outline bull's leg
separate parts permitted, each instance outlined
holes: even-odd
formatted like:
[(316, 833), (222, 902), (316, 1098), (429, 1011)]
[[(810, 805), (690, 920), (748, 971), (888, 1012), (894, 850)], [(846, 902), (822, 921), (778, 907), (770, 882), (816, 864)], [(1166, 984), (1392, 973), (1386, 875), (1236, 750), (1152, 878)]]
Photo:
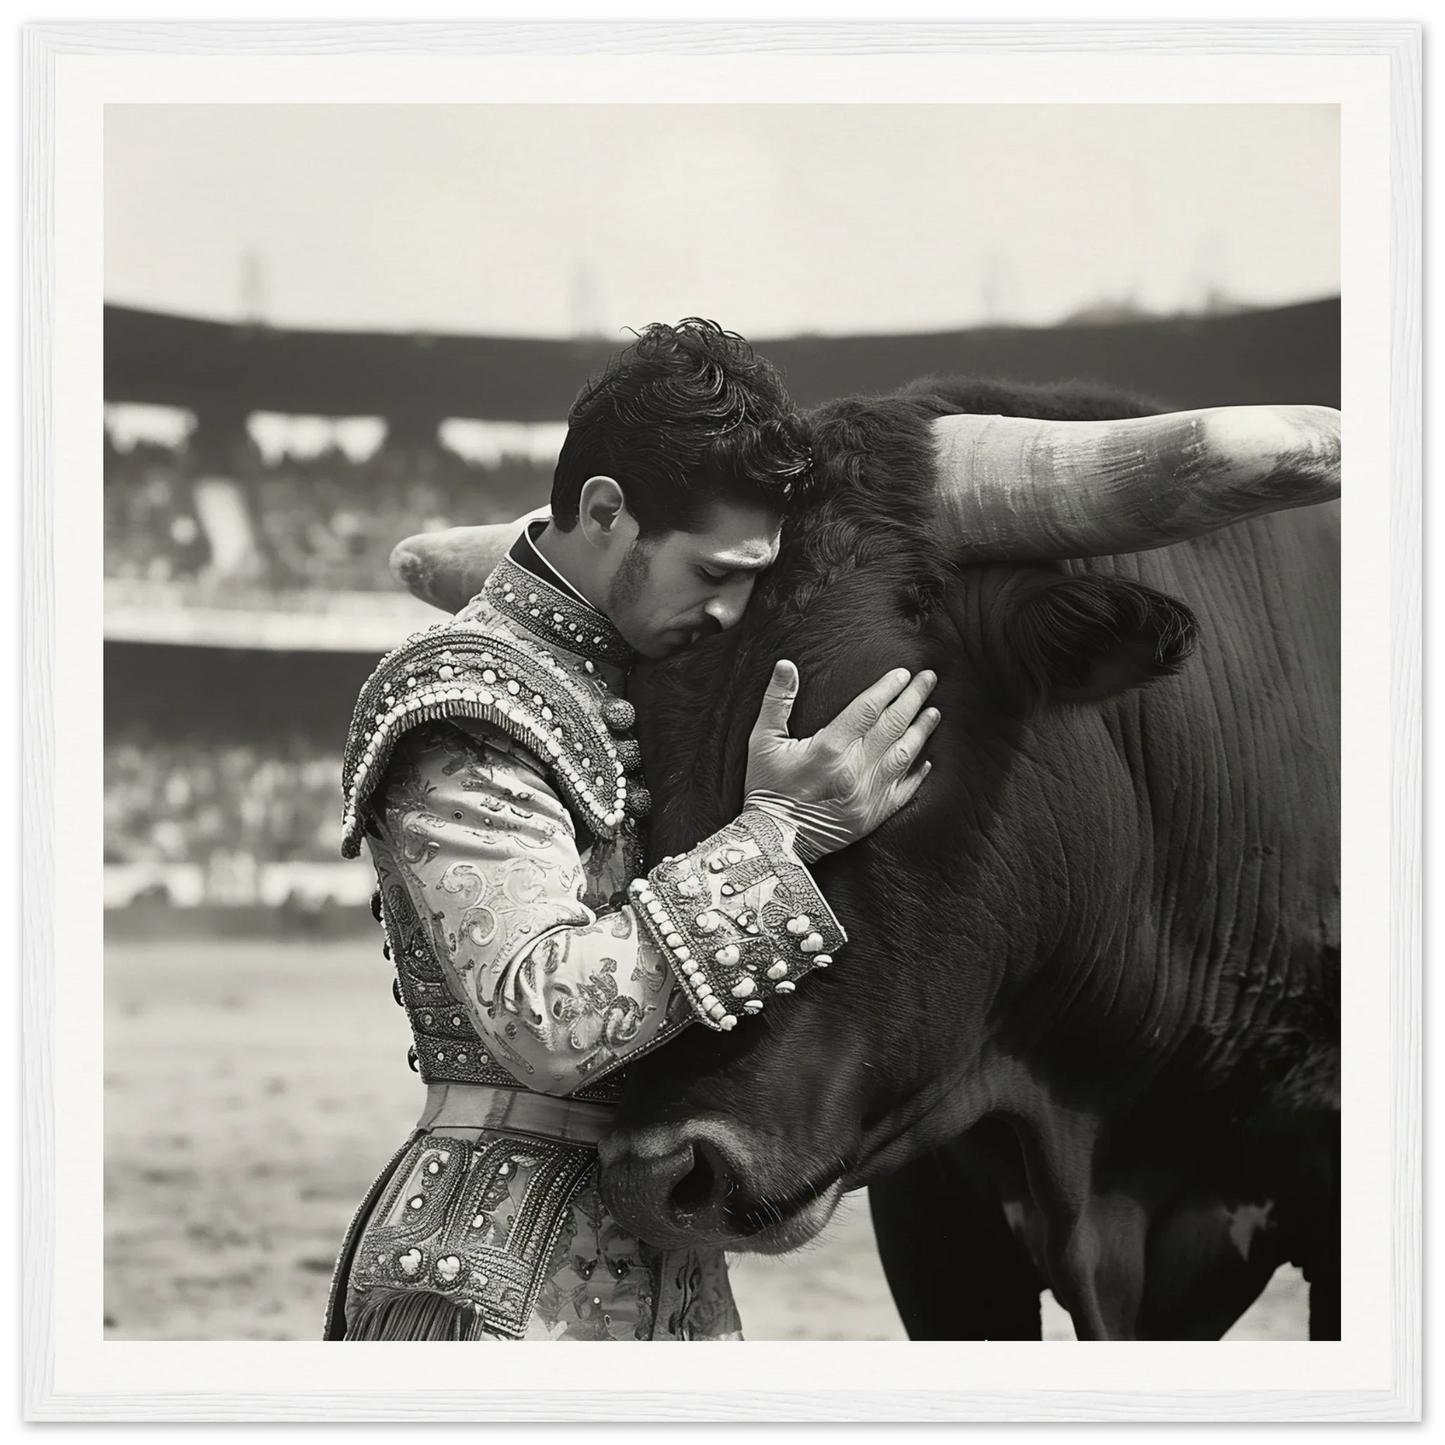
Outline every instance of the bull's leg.
[(1146, 1171), (1126, 1183), (1100, 1180), (1096, 1163), (1100, 1150), (1101, 1115), (1085, 1107), (1073, 1106), (1039, 1086), (1034, 1098), (1020, 1095), (1018, 1116), (1013, 1122), (1030, 1194), (1046, 1225), (1038, 1256), (1057, 1300), (1070, 1314), (1079, 1340), (1134, 1339), (1144, 1290), (1145, 1252), (1151, 1210), (1161, 1184)]
[(1088, 1199), (1053, 1266), (1058, 1276), (1054, 1292), (1070, 1313), (1079, 1340), (1121, 1340), (1138, 1338), (1138, 1318), (1144, 1294), (1145, 1254), (1149, 1223), (1148, 1207), (1131, 1193), (1099, 1193)]
[(1309, 1283), (1309, 1339), (1314, 1340), (1341, 1340), (1341, 1287), (1338, 1236), (1333, 1249), (1312, 1254), (1305, 1272)]
[(1276, 1201), (1259, 1193), (1229, 1195), (1196, 1189), (1180, 1194), (1155, 1213), (1149, 1237), (1145, 1296), (1139, 1319), (1138, 1337), (1159, 1340), (1218, 1340), (1256, 1300), (1286, 1256), (1287, 1243)]
[(1299, 1263), (1309, 1284), (1309, 1336), (1311, 1340), (1339, 1340), (1341, 1336), (1341, 1279), (1338, 1171), (1339, 1142), (1337, 1132), (1327, 1147), (1321, 1147), (1315, 1175), (1318, 1183), (1312, 1197), (1303, 1203), (1303, 1256)]
[(1008, 1225), (1000, 1202), (970, 1182), (944, 1154), (925, 1155), (869, 1189), (870, 1206), (881, 1259), (896, 1306), (911, 1340), (1037, 1340), (1041, 1338), (1040, 1280)]

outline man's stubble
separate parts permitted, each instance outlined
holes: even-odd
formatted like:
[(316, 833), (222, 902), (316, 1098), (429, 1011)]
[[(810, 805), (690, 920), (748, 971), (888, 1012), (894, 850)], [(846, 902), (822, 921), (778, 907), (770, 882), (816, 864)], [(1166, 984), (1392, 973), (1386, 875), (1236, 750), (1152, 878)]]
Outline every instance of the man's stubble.
[(638, 538), (632, 542), (609, 586), (606, 599), (607, 610), (610, 618), (629, 611), (642, 595), (647, 583), (654, 546)]

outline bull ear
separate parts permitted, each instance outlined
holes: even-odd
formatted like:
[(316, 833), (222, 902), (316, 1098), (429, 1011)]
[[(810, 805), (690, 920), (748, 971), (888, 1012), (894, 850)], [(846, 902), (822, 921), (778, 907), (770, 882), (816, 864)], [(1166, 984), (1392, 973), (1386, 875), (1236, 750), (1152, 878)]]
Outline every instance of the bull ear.
[(1187, 659), (1195, 642), (1195, 616), (1183, 602), (1134, 582), (1096, 575), (1042, 579), (1011, 604), (1003, 625), (1003, 661), (1021, 695), (1032, 704), (1046, 702), (1087, 703), (1103, 699), (1176, 672)]

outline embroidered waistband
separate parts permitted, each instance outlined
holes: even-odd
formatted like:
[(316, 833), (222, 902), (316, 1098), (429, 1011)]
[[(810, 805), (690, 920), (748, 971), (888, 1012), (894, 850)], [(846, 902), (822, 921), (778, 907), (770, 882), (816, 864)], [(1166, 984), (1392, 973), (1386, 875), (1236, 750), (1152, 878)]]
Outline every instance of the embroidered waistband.
[(524, 1090), (452, 1083), (433, 1083), (428, 1086), (427, 1100), (417, 1127), (430, 1132), (481, 1129), (503, 1130), (571, 1143), (595, 1145), (612, 1126), (617, 1110), (611, 1105), (537, 1093)]
[(392, 1171), (352, 1255), (346, 1302), (347, 1320), (359, 1320), (391, 1299), (439, 1296), (477, 1328), (513, 1339), (522, 1338), (548, 1276), (548, 1266), (574, 1197), (596, 1173), (597, 1157), (593, 1146), (526, 1135), (495, 1135), (474, 1140), (434, 1132), (417, 1136)]

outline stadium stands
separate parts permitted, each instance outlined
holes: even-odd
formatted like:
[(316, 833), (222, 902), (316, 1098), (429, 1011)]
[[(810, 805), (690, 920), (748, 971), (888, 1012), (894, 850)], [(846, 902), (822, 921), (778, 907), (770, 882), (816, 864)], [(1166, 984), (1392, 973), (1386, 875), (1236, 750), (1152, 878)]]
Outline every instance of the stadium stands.
[(519, 515), (546, 500), (551, 467), (528, 458), (502, 456), (491, 466), (476, 465), (442, 447), (381, 451), (359, 463), (335, 447), (309, 458), (285, 455), (268, 464), (253, 446), (230, 476), (216, 476), (188, 451), (138, 441), (127, 453), (116, 449), (107, 434), (104, 483), (106, 577), (161, 582), (206, 581), (221, 598), (257, 588), (280, 591), (394, 591), (386, 562), (393, 544), (406, 535), (449, 525), (498, 521)]
[(338, 854), (340, 750), (328, 751), (304, 736), (266, 744), (163, 740), (138, 731), (106, 741), (104, 761), (104, 855), (106, 863), (195, 861), (207, 859), (217, 848), (246, 853), (257, 861), (330, 860)]
[(177, 452), (156, 444), (138, 443), (128, 452), (118, 451), (106, 432), (103, 501), (105, 576), (164, 582), (196, 576), (210, 559), (211, 551), (198, 518), (182, 456)]
[(339, 755), (302, 736), (256, 743), (161, 739), (138, 730), (106, 741), (104, 763), (104, 880), (106, 909), (123, 909), (138, 903), (193, 910), (277, 908), (298, 916), (331, 906), (364, 908), (374, 882), (363, 861), (339, 860)]

